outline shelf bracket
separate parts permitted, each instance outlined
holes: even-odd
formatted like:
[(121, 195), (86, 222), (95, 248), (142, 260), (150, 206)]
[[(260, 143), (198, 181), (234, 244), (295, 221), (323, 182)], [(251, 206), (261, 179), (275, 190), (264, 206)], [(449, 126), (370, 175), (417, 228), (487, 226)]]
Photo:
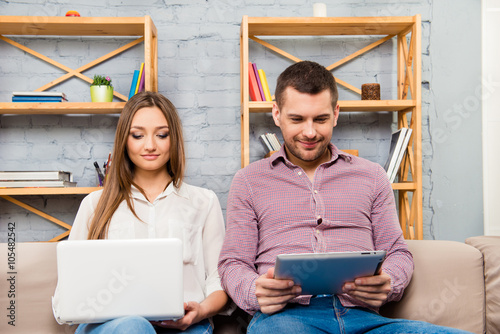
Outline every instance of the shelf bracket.
[(1, 197), (10, 202), (25, 209), (34, 213), (39, 216), (48, 220), (66, 229), (66, 231), (48, 241), (55, 242), (60, 240), (69, 235), (71, 230), (72, 226), (62, 221), (43, 212), (27, 204), (15, 199), (10, 196), (4, 195), (0, 195)]
[[(74, 76), (79, 78), (89, 83), (93, 83), (93, 80), (80, 72), (82, 72), (91, 68), (123, 52), (144, 41), (144, 37), (139, 38), (121, 47), (116, 49), (109, 53), (75, 70), (68, 67), (21, 44), (16, 42), (13, 40), (2, 35), (0, 35), (0, 39), (22, 50), (56, 67), (68, 72), (60, 77), (35, 90), (36, 91), (44, 91)], [(129, 98), (115, 91), (114, 90), (113, 95), (126, 102)]]

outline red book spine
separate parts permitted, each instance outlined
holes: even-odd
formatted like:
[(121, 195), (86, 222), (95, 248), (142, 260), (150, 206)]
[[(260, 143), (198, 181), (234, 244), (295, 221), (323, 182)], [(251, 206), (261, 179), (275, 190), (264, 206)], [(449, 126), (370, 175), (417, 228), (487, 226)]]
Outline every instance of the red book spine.
[(258, 84), (261, 97), (262, 101), (266, 101), (265, 94), (263, 90), (263, 89), (259, 76), (257, 67), (255, 63), (253, 63), (252, 66), (256, 77), (257, 83)]
[(252, 63), (249, 63), (248, 71), (249, 73), (249, 89), (250, 97), (252, 101), (262, 101), (262, 100), (258, 86), (257, 80), (253, 68)]

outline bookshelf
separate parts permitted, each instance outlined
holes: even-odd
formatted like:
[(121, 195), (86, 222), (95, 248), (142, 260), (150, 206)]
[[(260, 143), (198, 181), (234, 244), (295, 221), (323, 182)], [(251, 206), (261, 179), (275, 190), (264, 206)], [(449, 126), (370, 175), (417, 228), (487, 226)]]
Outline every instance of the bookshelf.
[[(251, 102), (249, 96), (249, 44), (251, 40), (274, 52), (278, 56), (297, 62), (305, 59), (300, 59), (267, 42), (265, 36), (356, 36), (365, 35), (372, 36), (381, 35), (380, 39), (326, 67), (330, 71), (371, 50), (388, 40), (397, 39), (396, 59), (397, 67), (397, 99), (372, 101), (364, 100), (339, 100), (340, 112), (397, 112), (398, 128), (410, 127), (413, 131), (408, 148), (398, 173), (398, 182), (391, 185), (396, 192), (399, 206), (399, 220), (406, 239), (423, 239), (422, 178), (421, 135), (421, 20), (420, 15), (398, 17), (253, 17), (243, 16), (240, 32), (240, 49), (241, 113), (241, 167), (249, 165), (250, 128), (251, 114), (271, 112), (273, 102)], [(360, 95), (360, 89), (336, 77), (336, 83)]]
[[(0, 16), (0, 45), (0, 49), (6, 47), (15, 47), (27, 53), (64, 71), (63, 75), (38, 88), (34, 91), (45, 91), (71, 78), (77, 78), (89, 83), (93, 80), (82, 73), (142, 43), (144, 50), (144, 61), (146, 70), (145, 79), (145, 90), (152, 91), (158, 91), (157, 30), (150, 16), (138, 17), (57, 17), (35, 16)], [(132, 41), (74, 70), (15, 41), (7, 36), (44, 36), (44, 38), (52, 36), (72, 36), (76, 38), (83, 36), (103, 36), (112, 37), (125, 36), (134, 37)], [(113, 96), (125, 102), (105, 102), (101, 103), (89, 102), (39, 103), (22, 103), (0, 102), (0, 114), (29, 114), (33, 115), (50, 114), (120, 114), (127, 100), (127, 96), (115, 91)], [(45, 195), (84, 195), (101, 188), (95, 187), (70, 187), (68, 188), (6, 188), (0, 189), (0, 197), (13, 203), (67, 229), (64, 233), (49, 241), (58, 241), (70, 234), (71, 226), (10, 196)]]

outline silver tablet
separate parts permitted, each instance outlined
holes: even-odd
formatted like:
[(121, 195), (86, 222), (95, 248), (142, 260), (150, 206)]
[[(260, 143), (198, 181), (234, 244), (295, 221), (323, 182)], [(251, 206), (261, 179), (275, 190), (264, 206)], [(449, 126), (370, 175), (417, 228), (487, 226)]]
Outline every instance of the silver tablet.
[(321, 253), (293, 254), (286, 254), (278, 255), (276, 259), (275, 272), (274, 277), (278, 279), (292, 279), (296, 285), (302, 286), (302, 295), (335, 294), (342, 293), (342, 287), (345, 282), (352, 281), (357, 277), (372, 276), (378, 274), (386, 255), (386, 251), (362, 251), (358, 252), (343, 252)]

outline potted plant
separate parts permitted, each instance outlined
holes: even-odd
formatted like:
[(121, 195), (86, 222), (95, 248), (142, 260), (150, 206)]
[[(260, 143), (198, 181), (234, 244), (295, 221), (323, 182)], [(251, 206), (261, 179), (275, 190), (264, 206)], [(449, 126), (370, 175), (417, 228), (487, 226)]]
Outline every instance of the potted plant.
[(93, 80), (90, 87), (91, 98), (92, 102), (112, 102), (113, 98), (113, 87), (111, 84), (111, 78), (108, 76), (98, 75), (94, 75)]

